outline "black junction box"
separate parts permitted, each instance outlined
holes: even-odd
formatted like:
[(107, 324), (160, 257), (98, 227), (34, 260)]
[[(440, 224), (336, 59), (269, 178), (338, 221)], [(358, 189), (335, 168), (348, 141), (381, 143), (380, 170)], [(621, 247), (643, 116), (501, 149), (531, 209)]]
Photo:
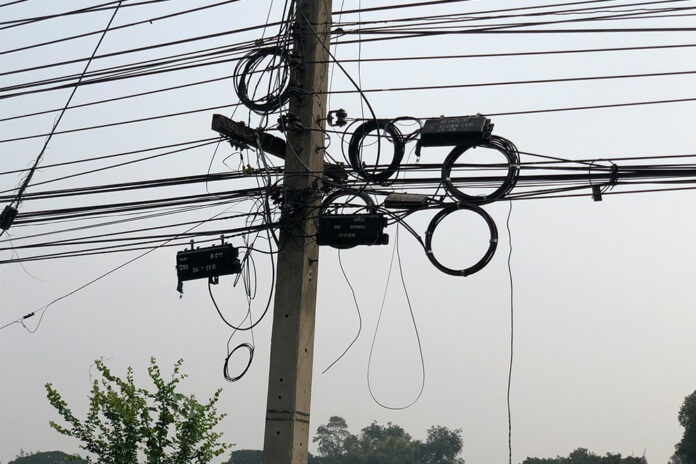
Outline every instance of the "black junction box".
[(241, 266), (238, 256), (238, 249), (229, 244), (225, 244), (204, 248), (183, 250), (177, 253), (176, 262), (177, 276), (180, 282), (185, 281), (206, 278), (212, 278), (224, 275), (237, 274), (241, 272)]
[(444, 117), (426, 120), (421, 131), (419, 146), (455, 146), (465, 144), (475, 145), (489, 140), (492, 132), (493, 125), (489, 119), (481, 115), (474, 116), (454, 117)]
[(346, 215), (335, 214), (337, 215), (323, 215), (318, 218), (318, 224), (317, 243), (320, 245), (328, 245), (340, 248), (346, 248), (358, 245), (384, 245), (388, 244), (389, 239), (388, 235), (383, 233), (384, 228), (386, 225), (386, 218), (380, 214), (368, 214)]

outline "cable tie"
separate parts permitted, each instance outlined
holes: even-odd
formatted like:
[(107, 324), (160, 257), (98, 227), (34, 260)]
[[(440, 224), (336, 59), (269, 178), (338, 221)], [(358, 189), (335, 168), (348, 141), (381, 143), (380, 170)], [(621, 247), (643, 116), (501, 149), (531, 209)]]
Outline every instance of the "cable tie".
[(612, 162), (612, 166), (610, 170), (610, 177), (609, 181), (610, 185), (615, 186), (618, 181), (618, 166)]

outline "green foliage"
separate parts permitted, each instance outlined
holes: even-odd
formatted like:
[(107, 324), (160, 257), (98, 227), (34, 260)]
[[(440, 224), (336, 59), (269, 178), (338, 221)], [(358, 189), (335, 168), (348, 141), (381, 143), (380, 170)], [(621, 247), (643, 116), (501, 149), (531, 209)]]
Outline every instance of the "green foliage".
[(440, 426), (434, 426), (429, 429), (426, 442), (415, 440), (401, 427), (390, 422), (383, 426), (375, 422), (361, 430), (359, 436), (350, 433), (344, 419), (335, 416), (330, 418), (329, 423), (319, 427), (313, 440), (318, 446), (320, 456), (316, 462), (323, 464), (463, 464), (464, 460), (458, 457), (462, 448), (461, 430), (453, 430)]
[(84, 463), (85, 461), (75, 457), (59, 451), (41, 452), (25, 453), (21, 449), (15, 460), (9, 462), (8, 464), (75, 464)]
[[(89, 410), (85, 419), (81, 420), (74, 416), (66, 403), (50, 383), (46, 385), (48, 400), (68, 425), (60, 425), (52, 421), (49, 425), (61, 434), (76, 438), (82, 442), (81, 448), (97, 456), (99, 464), (137, 464), (140, 456), (144, 456), (146, 464), (204, 464), (223, 453), (230, 446), (220, 442), (222, 434), (212, 430), (224, 418), (225, 414), (218, 414), (215, 405), (219, 399), (220, 389), (205, 403), (199, 403), (193, 395), (189, 396), (176, 392), (176, 386), (187, 376), (181, 373), (182, 360), (177, 361), (169, 381), (163, 378), (153, 357), (147, 372), (155, 387), (153, 392), (135, 386), (132, 369), (128, 368), (125, 380), (113, 374), (102, 361), (96, 361), (96, 366), (103, 379), (94, 381), (89, 399)], [(88, 463), (94, 462), (89, 458), (85, 458)]]
[(623, 457), (619, 454), (608, 453), (604, 456), (600, 456), (593, 453), (584, 448), (578, 448), (570, 453), (568, 457), (557, 456), (556, 458), (526, 458), (522, 464), (641, 464), (644, 462), (642, 458), (636, 457)]
[(680, 424), (685, 429), (681, 441), (675, 445), (675, 453), (671, 460), (671, 464), (696, 464), (696, 391), (687, 396), (684, 400), (678, 414), (678, 420)]
[(432, 426), (427, 431), (427, 441), (422, 445), (421, 456), (421, 462), (424, 464), (464, 464), (464, 460), (456, 457), (460, 452), (463, 446), (463, 441), (461, 437), (461, 429), (451, 430), (443, 426)]
[(319, 426), (317, 430), (316, 435), (313, 439), (313, 442), (318, 442), (318, 448), (320, 455), (331, 458), (337, 458), (344, 454), (346, 449), (353, 447), (358, 438), (348, 432), (346, 420), (337, 416), (332, 416), (327, 424)]
[[(226, 464), (262, 464), (263, 460), (263, 451), (259, 450), (237, 450), (232, 452), (229, 460)], [(320, 464), (316, 457), (309, 453), (308, 458), (308, 464)]]

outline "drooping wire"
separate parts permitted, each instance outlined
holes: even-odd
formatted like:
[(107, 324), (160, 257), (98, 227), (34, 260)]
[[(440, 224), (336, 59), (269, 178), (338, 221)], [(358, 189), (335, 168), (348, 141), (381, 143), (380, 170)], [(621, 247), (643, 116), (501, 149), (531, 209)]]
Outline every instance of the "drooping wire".
[(506, 223), (506, 227), (508, 234), (509, 251), (508, 255), (507, 264), (510, 288), (510, 354), (508, 375), (507, 388), (507, 404), (508, 426), (508, 440), (509, 464), (512, 464), (512, 425), (511, 402), (511, 389), (514, 353), (514, 286), (512, 269), (511, 265), (512, 253), (512, 237), (511, 233), (510, 222), (513, 206), (512, 202), (509, 202), (509, 208)]
[(347, 275), (342, 262), (341, 250), (337, 250), (339, 266), (343, 276), (351, 292), (355, 306), (358, 319), (358, 329), (353, 339), (338, 358), (337, 358), (321, 372), (325, 373), (343, 358), (357, 341), (362, 331), (362, 317), (356, 294), (354, 288)]
[[(384, 293), (369, 353), (367, 371), (367, 384), (369, 393), (373, 400), (380, 406), (386, 409), (393, 410), (400, 410), (407, 409), (418, 401), (423, 393), (425, 385), (425, 364), (421, 341), (413, 310), (404, 277), (399, 248), (399, 226), (397, 225), (394, 244)], [(370, 373), (372, 359), (374, 347), (386, 300), (389, 285), (392, 273), (395, 256), (398, 263), (400, 276), (407, 302), (417, 341), (421, 366), (421, 383), (419, 391), (416, 397), (408, 404), (401, 406), (389, 406), (378, 400), (372, 388)]]
[[(53, 300), (47, 304), (31, 312), (24, 316), (2, 326), (0, 330), (15, 324), (21, 324), (29, 333), (34, 334), (38, 329), (48, 309), (56, 303), (69, 297), (81, 291), (108, 276), (127, 266), (153, 252), (165, 246), (180, 236), (190, 232), (198, 227), (219, 216), (225, 213), (231, 207), (227, 207), (222, 211), (205, 220), (201, 221), (184, 232), (174, 237), (168, 239), (153, 247), (149, 247), (146, 251), (100, 275), (75, 289)], [(40, 312), (41, 314), (40, 319), (34, 328), (30, 329), (25, 325), (24, 321), (34, 316)]]

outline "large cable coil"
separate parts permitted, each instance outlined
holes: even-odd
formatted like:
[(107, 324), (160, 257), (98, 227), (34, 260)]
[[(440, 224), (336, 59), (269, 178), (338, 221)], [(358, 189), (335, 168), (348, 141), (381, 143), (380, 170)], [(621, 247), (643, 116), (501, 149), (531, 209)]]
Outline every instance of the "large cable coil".
[[(448, 155), (442, 167), (441, 177), (442, 183), (447, 191), (459, 201), (472, 204), (486, 204), (503, 198), (515, 187), (519, 173), (520, 167), (519, 153), (515, 145), (510, 141), (502, 137), (492, 135), (489, 140), (476, 145), (460, 145), (455, 147)], [(495, 149), (503, 155), (507, 161), (507, 172), (501, 185), (491, 193), (486, 195), (470, 195), (457, 188), (452, 178), (452, 171), (458, 159), (468, 150), (475, 147), (479, 147)]]
[[(498, 232), (494, 221), (486, 211), (476, 205), (464, 203), (459, 203), (443, 209), (436, 214), (431, 221), (425, 233), (425, 244), (426, 254), (428, 258), (435, 267), (444, 273), (455, 276), (467, 276), (477, 272), (487, 265), (492, 258), (496, 250), (498, 241)], [(468, 210), (478, 215), (484, 219), (489, 229), (490, 237), (489, 246), (482, 258), (470, 267), (459, 269), (455, 269), (444, 266), (435, 256), (432, 249), (432, 237), (437, 227), (445, 217), (459, 210)]]
[[(405, 148), (405, 143), (401, 131), (395, 126), (391, 120), (377, 119), (372, 119), (366, 121), (356, 128), (352, 135), (349, 144), (348, 151), (350, 165), (361, 177), (369, 182), (380, 184), (385, 183), (398, 169), (404, 156)], [(393, 152), (391, 161), (386, 168), (380, 169), (375, 166), (371, 168), (365, 166), (362, 159), (362, 151), (364, 142), (367, 136), (374, 131), (382, 131), (388, 133), (387, 137), (379, 134), (376, 137), (380, 152), (383, 138), (389, 141), (393, 147)], [(379, 155), (376, 163), (379, 164)]]
[[(279, 110), (288, 101), (290, 92), (290, 57), (287, 51), (280, 47), (266, 47), (254, 51), (248, 54), (239, 61), (235, 69), (235, 76), (234, 83), (237, 96), (244, 105), (258, 114), (267, 114)], [(254, 87), (252, 80), (255, 74), (263, 73), (270, 73), (268, 88), (258, 89), (261, 83), (260, 79)], [(272, 57), (270, 69), (259, 68), (267, 57)], [(257, 89), (268, 92), (260, 98), (255, 96)]]

